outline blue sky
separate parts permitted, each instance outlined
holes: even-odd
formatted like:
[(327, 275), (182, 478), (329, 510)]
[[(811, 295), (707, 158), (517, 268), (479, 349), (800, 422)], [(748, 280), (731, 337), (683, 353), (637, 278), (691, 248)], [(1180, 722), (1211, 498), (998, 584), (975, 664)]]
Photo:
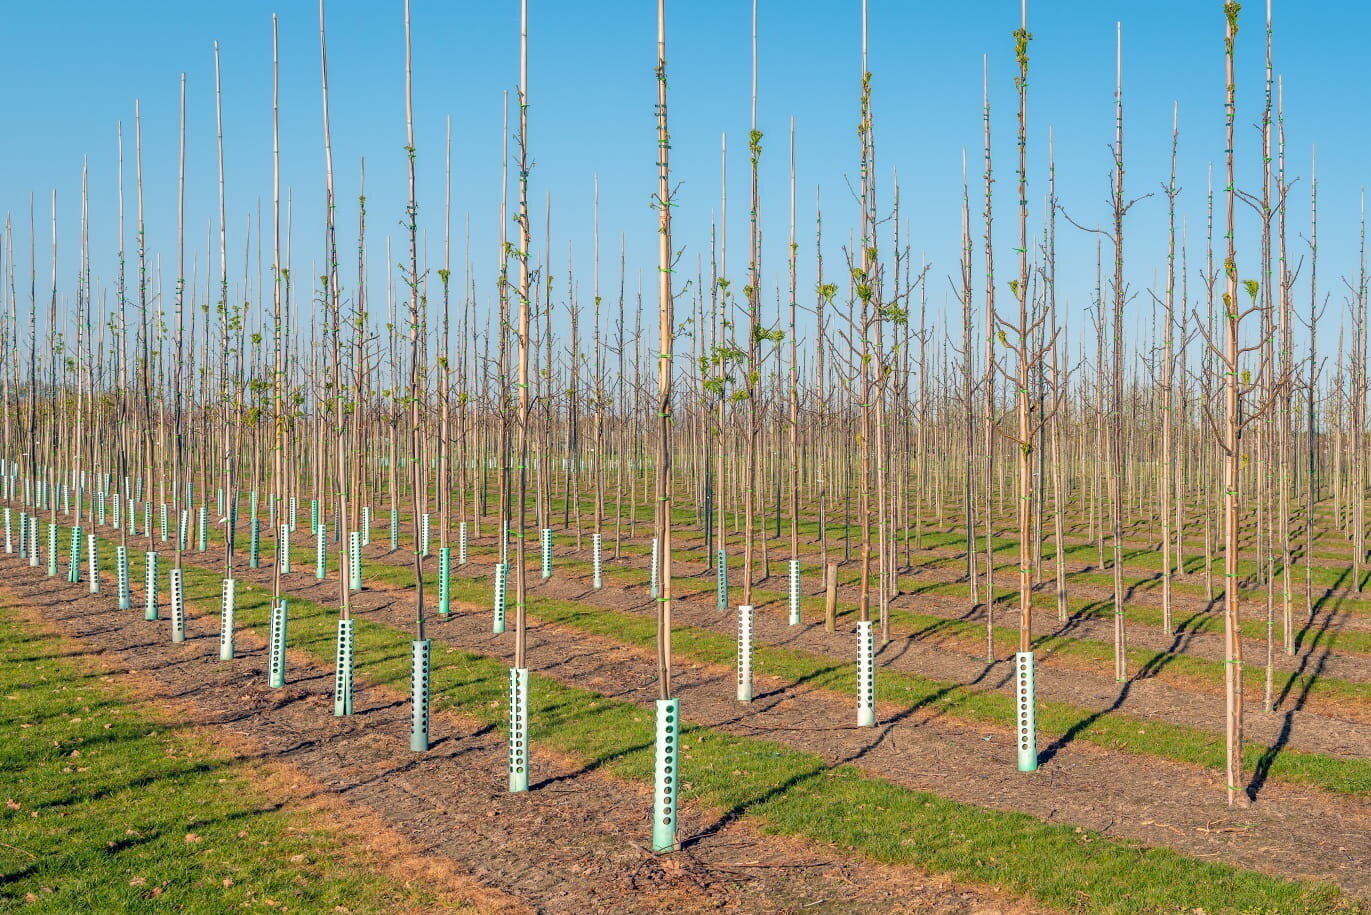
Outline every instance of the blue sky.
[[(141, 98), (149, 249), (163, 257), (168, 294), (175, 247), (176, 109), (180, 73), (188, 78), (188, 233), (204, 288), (208, 223), (216, 209), (212, 42), (220, 41), (223, 71), (231, 278), (239, 286), (249, 217), (270, 216), (271, 12), (281, 14), (283, 179), (293, 193), (295, 274), (305, 278), (320, 249), (323, 190), (316, 7), (312, 2), (175, 3), (163, 0), (118, 4), (56, 1), (10, 6), (0, 44), (8, 141), (0, 147), (0, 210), (14, 215), (20, 289), (27, 287), (27, 199), (38, 197), (40, 302), (47, 285), (48, 198), (57, 189), (62, 298), (69, 298), (75, 273), (81, 161), (90, 160), (92, 244), (96, 285), (112, 282), (116, 241), (115, 130), (124, 121), (131, 251), (133, 100)], [(1222, 156), (1222, 15), (1220, 1), (1031, 2), (1030, 183), (1034, 231), (1041, 223), (1048, 128), (1054, 131), (1060, 201), (1086, 225), (1106, 221), (1113, 115), (1115, 21), (1123, 22), (1128, 195), (1155, 194), (1134, 207), (1127, 224), (1132, 325), (1146, 327), (1153, 307), (1146, 293), (1165, 264), (1165, 203), (1158, 191), (1167, 174), (1173, 102), (1181, 109), (1181, 214), (1189, 219), (1191, 269), (1202, 264), (1205, 168)], [(534, 248), (542, 252), (550, 196), (552, 269), (560, 284), (573, 252), (581, 296), (590, 299), (592, 178), (600, 176), (603, 285), (608, 296), (617, 285), (617, 237), (626, 235), (630, 296), (641, 269), (650, 287), (654, 264), (654, 2), (532, 0), (530, 123)], [(982, 55), (989, 54), (995, 140), (998, 267), (1005, 297), (1014, 246), (1012, 30), (1018, 25), (1018, 2), (939, 4), (871, 0), (871, 56), (883, 210), (898, 172), (909, 245), (930, 261), (929, 310), (941, 314), (957, 264), (962, 150), (980, 171)], [(761, 0), (759, 110), (768, 308), (784, 275), (787, 207), (787, 123), (796, 120), (802, 303), (813, 286), (814, 191), (822, 188), (829, 269), (838, 266), (857, 209), (847, 187), (857, 171), (858, 0)], [(453, 118), (453, 273), (461, 275), (463, 232), (469, 217), (482, 308), (491, 301), (497, 250), (502, 94), (517, 85), (518, 0), (464, 4), (414, 0), (415, 82), (421, 221), (430, 266), (441, 266), (444, 123)], [(1362, 36), (1371, 30), (1371, 9), (1357, 3), (1285, 4), (1275, 7), (1276, 66), (1285, 90), (1292, 259), (1305, 254), (1311, 146), (1319, 145), (1321, 284), (1339, 305), (1356, 267), (1359, 193), (1366, 180), (1367, 127), (1357, 105), (1366, 77)], [(745, 0), (675, 0), (669, 7), (673, 166), (680, 188), (676, 233), (686, 275), (708, 254), (709, 224), (719, 205), (720, 137), (728, 134), (730, 271), (741, 287), (746, 240), (750, 4)], [(345, 282), (351, 286), (358, 163), (366, 157), (373, 310), (384, 303), (386, 234), (401, 251), (405, 184), (402, 3), (334, 0), (328, 7), (331, 104)], [(1264, 9), (1249, 2), (1240, 39), (1239, 184), (1257, 191)], [(1059, 294), (1074, 338), (1094, 285), (1094, 238), (1061, 223), (1059, 229)], [(1256, 276), (1254, 224), (1246, 216), (1239, 231), (1240, 273)], [(1306, 268), (1295, 301), (1307, 308)], [(1203, 292), (1192, 274), (1192, 301)]]

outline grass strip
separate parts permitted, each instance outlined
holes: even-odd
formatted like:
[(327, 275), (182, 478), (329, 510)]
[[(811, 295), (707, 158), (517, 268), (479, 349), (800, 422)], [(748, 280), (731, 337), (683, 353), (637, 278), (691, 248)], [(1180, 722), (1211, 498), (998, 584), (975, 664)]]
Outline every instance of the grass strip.
[(33, 912), (124, 912), (166, 907), (191, 912), (216, 913), (245, 908), (263, 911), (280, 906), (302, 911), (361, 911), (430, 910), (438, 901), (419, 885), (402, 885), (375, 873), (349, 849), (343, 836), (311, 825), (304, 814), (284, 810), (254, 784), (253, 765), (235, 760), (202, 733), (177, 723), (166, 712), (139, 700), (61, 638), (22, 618), (13, 607), (0, 604), (0, 733), (0, 792), (7, 802), (0, 813), (0, 909), (23, 906)]

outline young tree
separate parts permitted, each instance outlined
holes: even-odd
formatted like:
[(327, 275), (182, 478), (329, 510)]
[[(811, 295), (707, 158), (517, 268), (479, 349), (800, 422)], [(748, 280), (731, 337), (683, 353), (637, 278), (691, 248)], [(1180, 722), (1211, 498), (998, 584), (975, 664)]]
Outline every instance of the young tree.
[(657, 188), (653, 201), (658, 213), (658, 326), (656, 487), (654, 535), (659, 545), (657, 579), (660, 590), (656, 612), (657, 707), (656, 792), (653, 814), (653, 848), (656, 853), (680, 848), (676, 835), (677, 791), (680, 776), (678, 749), (680, 729), (679, 701), (672, 696), (672, 659), (671, 646), (673, 458), (672, 449), (673, 409), (673, 348), (675, 331), (672, 275), (677, 258), (672, 246), (671, 211), (673, 192), (670, 182), (670, 134), (668, 129), (665, 0), (657, 0), (656, 125), (658, 151)]

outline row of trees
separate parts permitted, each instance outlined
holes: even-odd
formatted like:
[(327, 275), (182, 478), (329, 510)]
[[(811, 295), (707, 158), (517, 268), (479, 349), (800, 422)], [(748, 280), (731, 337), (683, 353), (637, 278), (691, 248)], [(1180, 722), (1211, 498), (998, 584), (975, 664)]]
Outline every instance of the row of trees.
[[(1123, 682), (1128, 670), (1125, 570), (1130, 539), (1160, 551), (1163, 630), (1173, 632), (1174, 582), (1201, 579), (1211, 602), (1222, 596), (1226, 638), (1230, 803), (1242, 803), (1243, 587), (1265, 594), (1268, 709), (1276, 653), (1295, 651), (1297, 620), (1313, 616), (1315, 546), (1344, 537), (1354, 588), (1365, 563), (1366, 275), (1364, 260), (1345, 297), (1333, 372), (1320, 372), (1318, 325), (1327, 298), (1317, 284), (1317, 183), (1311, 180), (1307, 286), (1299, 285), (1285, 230), (1289, 180), (1268, 9), (1261, 189), (1237, 188), (1234, 66), (1240, 6), (1223, 3), (1226, 135), (1222, 189), (1204, 195), (1208, 215), (1201, 269), (1190, 268), (1191, 241), (1178, 227), (1179, 125), (1173, 131), (1170, 175), (1161, 186), (1169, 210), (1164, 280), (1149, 290), (1152, 336), (1130, 346), (1126, 315), (1135, 296), (1125, 282), (1126, 186), (1122, 79), (1117, 84), (1109, 219), (1101, 227), (1062, 209), (1051, 165), (1040, 193), (1029, 167), (1029, 46), (1027, 3), (1012, 34), (1017, 98), (1015, 274), (1007, 282), (996, 274), (988, 77), (984, 113), (983, 281), (976, 283), (970, 181), (964, 177), (960, 265), (951, 279), (961, 313), (929, 314), (927, 264), (914, 262), (897, 182), (879, 193), (873, 79), (862, 39), (853, 240), (838, 281), (825, 272), (823, 221), (813, 226), (816, 284), (798, 289), (794, 125), (786, 273), (773, 322), (765, 306), (760, 175), (764, 138), (756, 126), (756, 4), (746, 285), (737, 296), (728, 270), (727, 199), (694, 276), (673, 235), (665, 0), (658, 0), (655, 116), (658, 215), (656, 339), (619, 244), (618, 295), (602, 296), (597, 212), (593, 294), (588, 303), (575, 285), (575, 264), (554, 288), (549, 245), (534, 253), (527, 2), (521, 4), (521, 59), (515, 113), (513, 240), (502, 202), (500, 254), (485, 285), (469, 254), (458, 286), (451, 260), (451, 164), (444, 191), (441, 267), (425, 261), (416, 181), (409, 5), (405, 4), (405, 99), (408, 182), (402, 260), (386, 241), (386, 320), (372, 314), (364, 163), (359, 166), (355, 283), (344, 281), (337, 219), (347, 209), (334, 190), (324, 4), (319, 4), (325, 219), (322, 270), (304, 296), (294, 275), (290, 194), (282, 207), (277, 94), (273, 94), (272, 224), (249, 229), (247, 244), (271, 234), (271, 284), (230, 278), (219, 91), (217, 275), (187, 279), (184, 219), (180, 218), (171, 309), (160, 294), (164, 271), (151, 262), (143, 225), (141, 118), (134, 109), (136, 210), (133, 280), (126, 275), (123, 131), (119, 130), (119, 270), (112, 290), (93, 289), (83, 194), (80, 273), (69, 296), (71, 320), (59, 322), (56, 199), (52, 221), (51, 333), (40, 346), (34, 201), (29, 208), (28, 297), (20, 295), (13, 219), (6, 218), (1, 265), (0, 396), (10, 501), (56, 525), (61, 485), (76, 490), (76, 526), (93, 537), (97, 512), (85, 505), (163, 505), (180, 530), (213, 504), (224, 528), (225, 634), (230, 658), (235, 570), (242, 539), (273, 545), (273, 637), (287, 630), (283, 549), (297, 502), (310, 502), (319, 515), (312, 534), (338, 557), (338, 712), (351, 713), (352, 568), (372, 512), (389, 510), (392, 545), (412, 551), (416, 595), (412, 747), (428, 748), (426, 547), (434, 515), (439, 545), (439, 614), (447, 614), (452, 537), (498, 543), (497, 578), (513, 574), (515, 662), (510, 672), (510, 790), (528, 789), (528, 544), (559, 528), (581, 549), (588, 534), (598, 573), (602, 551), (624, 558), (650, 544), (658, 634), (658, 794), (654, 806), (654, 847), (674, 847), (679, 707), (670, 683), (673, 561), (720, 580), (720, 607), (740, 587), (740, 666), (749, 649), (755, 585), (783, 573), (799, 624), (799, 592), (833, 592), (838, 565), (856, 576), (859, 725), (874, 724), (875, 627), (890, 638), (901, 579), (938, 552), (954, 553), (968, 612), (986, 623), (986, 658), (994, 659), (997, 615), (1013, 608), (1019, 629), (1019, 681), (1032, 697), (1033, 608), (1046, 590), (1059, 623), (1072, 614), (1067, 584), (1069, 554), (1085, 545), (1112, 575), (1114, 675)], [(1057, 307), (1057, 217), (1100, 240), (1091, 327), (1077, 328), (1077, 351)], [(1236, 209), (1240, 202), (1257, 212), (1263, 230), (1242, 250), (1255, 250), (1255, 280), (1239, 270)], [(1031, 698), (1020, 721), (1020, 768), (1036, 768)], [(185, 213), (184, 100), (177, 213)], [(178, 536), (174, 552), (174, 607), (186, 538)], [(1296, 354), (1294, 320), (1308, 324), (1308, 350)], [(133, 524), (120, 524), (122, 562), (134, 542)], [(410, 543), (399, 544), (401, 513), (409, 514)], [(147, 553), (158, 551), (153, 528), (143, 521)], [(800, 311), (813, 312), (812, 337), (800, 330)], [(1006, 287), (1013, 306), (1001, 310), (995, 294)]]

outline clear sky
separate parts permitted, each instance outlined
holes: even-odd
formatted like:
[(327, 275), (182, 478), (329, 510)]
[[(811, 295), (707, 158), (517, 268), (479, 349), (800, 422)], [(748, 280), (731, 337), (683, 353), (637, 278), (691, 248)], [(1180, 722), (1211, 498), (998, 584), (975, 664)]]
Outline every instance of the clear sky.
[[(180, 73), (188, 84), (188, 232), (199, 288), (204, 289), (209, 225), (216, 211), (212, 42), (221, 42), (231, 279), (240, 286), (248, 218), (271, 217), (271, 13), (281, 15), (283, 181), (293, 191), (295, 275), (306, 278), (320, 251), (323, 189), (317, 12), (312, 0), (104, 3), (53, 0), (8, 5), (0, 41), (6, 143), (0, 144), (0, 209), (14, 217), (22, 306), (26, 302), (29, 194), (38, 200), (39, 300), (48, 286), (48, 195), (58, 192), (60, 296), (70, 297), (76, 268), (82, 161), (89, 161), (93, 260), (97, 287), (112, 282), (116, 244), (116, 124), (124, 122), (129, 251), (133, 251), (133, 100), (141, 99), (149, 251), (162, 254), (169, 294), (175, 250), (176, 112)], [(1030, 3), (1030, 192), (1035, 232), (1042, 222), (1048, 128), (1054, 132), (1060, 202), (1082, 224), (1105, 222), (1113, 126), (1115, 22), (1122, 22), (1128, 195), (1154, 194), (1134, 207), (1126, 224), (1133, 324), (1146, 327), (1165, 253), (1165, 181), (1173, 104), (1180, 106), (1181, 213), (1189, 222), (1192, 301), (1201, 301), (1206, 167), (1222, 159), (1222, 5), (1220, 0), (1039, 0)], [(606, 296), (617, 294), (619, 233), (626, 235), (630, 294), (642, 270), (650, 295), (654, 264), (654, 4), (648, 0), (531, 0), (530, 120), (534, 246), (541, 259), (551, 199), (551, 269), (560, 285), (573, 252), (580, 296), (588, 301), (592, 279), (592, 186), (599, 174), (602, 278)], [(1020, 5), (1012, 0), (933, 3), (872, 0), (870, 50), (883, 211), (898, 172), (908, 244), (929, 260), (929, 310), (941, 316), (957, 266), (962, 153), (972, 162), (972, 214), (980, 213), (982, 55), (988, 55), (993, 114), (1000, 296), (1006, 296), (1015, 245), (1013, 43)], [(801, 302), (812, 300), (814, 199), (823, 192), (828, 262), (837, 269), (857, 210), (849, 189), (857, 170), (859, 0), (760, 0), (759, 125), (765, 135), (761, 171), (768, 309), (785, 277), (788, 119), (796, 122)], [(453, 118), (453, 275), (461, 276), (465, 225), (470, 222), (482, 311), (491, 300), (497, 251), (503, 95), (518, 79), (518, 1), (413, 2), (420, 220), (430, 267), (441, 267), (444, 128)], [(1358, 196), (1366, 181), (1368, 132), (1360, 101), (1368, 74), (1363, 35), (1371, 34), (1371, 6), (1349, 3), (1287, 3), (1275, 3), (1275, 68), (1284, 80), (1292, 261), (1305, 255), (1311, 149), (1317, 143), (1321, 197), (1320, 284), (1340, 307), (1357, 267)], [(668, 14), (674, 178), (681, 183), (676, 216), (683, 275), (708, 256), (710, 220), (720, 207), (720, 136), (729, 136), (729, 272), (741, 287), (746, 248), (750, 41), (748, 0), (670, 0)], [(402, 252), (405, 185), (402, 4), (397, 0), (333, 0), (328, 7), (331, 106), (345, 284), (351, 286), (358, 166), (366, 158), (374, 310), (384, 301), (386, 235)], [(1239, 43), (1239, 150), (1242, 187), (1258, 191), (1264, 8), (1246, 3)], [(1061, 223), (1059, 230), (1059, 293), (1075, 339), (1093, 290), (1095, 238)], [(1246, 215), (1238, 236), (1240, 273), (1256, 277), (1255, 225)], [(1295, 301), (1307, 309), (1306, 266)]]

